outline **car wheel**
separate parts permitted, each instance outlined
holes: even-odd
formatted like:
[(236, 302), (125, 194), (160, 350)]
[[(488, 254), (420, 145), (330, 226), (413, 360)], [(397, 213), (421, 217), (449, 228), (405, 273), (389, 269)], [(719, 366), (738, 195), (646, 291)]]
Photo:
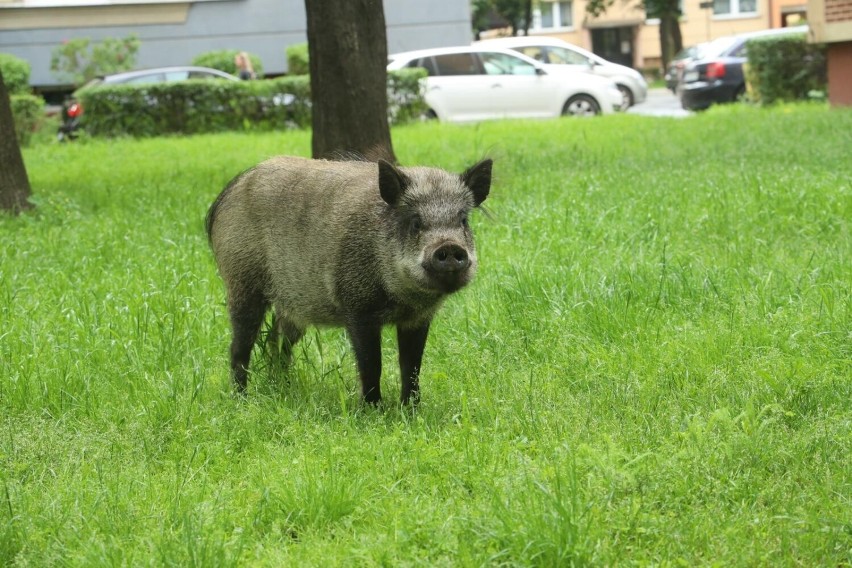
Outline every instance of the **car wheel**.
[(600, 106), (594, 98), (585, 94), (579, 94), (570, 98), (565, 104), (562, 111), (562, 116), (593, 116), (601, 113)]
[(624, 85), (618, 84), (617, 86), (622, 95), (622, 99), (621, 110), (625, 111), (634, 105), (634, 98), (632, 92), (628, 87)]
[(748, 97), (746, 91), (745, 85), (740, 85), (742, 86), (738, 87), (734, 93), (732, 101), (735, 102), (740, 102), (740, 103), (748, 101)]

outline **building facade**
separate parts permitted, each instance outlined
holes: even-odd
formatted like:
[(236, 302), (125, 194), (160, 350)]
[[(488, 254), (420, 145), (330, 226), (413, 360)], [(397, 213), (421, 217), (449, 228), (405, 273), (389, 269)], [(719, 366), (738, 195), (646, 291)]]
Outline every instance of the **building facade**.
[[(64, 41), (85, 36), (95, 41), (110, 37), (117, 38), (135, 34), (141, 39), (137, 65), (141, 68), (189, 64), (196, 55), (215, 49), (240, 49), (259, 55), (266, 73), (275, 75), (287, 72), (285, 47), (306, 41), (306, 20), (304, 0), (0, 0), (0, 52), (8, 53), (28, 61), (32, 67), (31, 84), (46, 89), (62, 86), (63, 80), (50, 72), (51, 51)], [(471, 20), (469, 0), (384, 0), (389, 52), (423, 48), (468, 44), (471, 39)]]
[[(587, 0), (539, 0), (534, 11), (531, 35), (537, 34), (554, 36), (585, 48), (609, 60), (643, 70), (651, 71), (661, 69), (661, 55), (658, 20), (647, 18), (639, 0), (616, 1), (601, 17), (592, 17), (586, 13)], [(765, 29), (796, 25), (802, 23), (806, 12), (806, 0), (717, 0), (706, 2), (702, 0), (681, 0), (682, 15), (680, 23), (684, 46), (690, 46), (722, 36)]]
[(833, 106), (852, 106), (852, 0), (809, 0), (808, 8), (809, 20), (813, 41), (827, 44), (828, 99)]

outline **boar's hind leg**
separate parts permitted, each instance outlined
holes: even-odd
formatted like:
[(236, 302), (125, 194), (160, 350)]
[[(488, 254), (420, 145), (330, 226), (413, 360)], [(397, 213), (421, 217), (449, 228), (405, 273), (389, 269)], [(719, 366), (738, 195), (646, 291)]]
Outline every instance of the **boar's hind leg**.
[(229, 296), (229, 311), (233, 334), (231, 346), (231, 364), (232, 376), (237, 390), (241, 393), (245, 391), (247, 384), (247, 373), (251, 352), (264, 317), (268, 304), (263, 295), (259, 292), (234, 291)]
[(422, 358), (429, 329), (428, 323), (423, 326), (409, 329), (397, 326), (397, 333), (401, 379), (402, 383), (401, 394), (401, 403), (406, 404), (411, 403), (416, 404), (419, 400), (419, 377)]
[(283, 314), (282, 310), (276, 308), (274, 322), (267, 339), (267, 349), (283, 365), (289, 364), (295, 344), (301, 339), (304, 334), (304, 330), (300, 328)]
[(380, 379), (382, 369), (381, 354), (381, 326), (373, 324), (355, 323), (346, 326), (352, 344), (356, 359), (362, 387), (362, 395), (364, 400), (369, 403), (377, 403), (381, 402)]

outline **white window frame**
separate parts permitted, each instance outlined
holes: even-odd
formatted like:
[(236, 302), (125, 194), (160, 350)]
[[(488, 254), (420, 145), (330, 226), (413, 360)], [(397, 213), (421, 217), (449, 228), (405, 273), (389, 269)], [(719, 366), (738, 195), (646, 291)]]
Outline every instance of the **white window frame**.
[(715, 8), (712, 14), (713, 19), (725, 20), (726, 19), (749, 18), (758, 16), (760, 0), (754, 0), (755, 9), (751, 11), (740, 11), (740, 4), (741, 0), (729, 0), (730, 4), (730, 11), (725, 13), (715, 13)]
[[(540, 1), (533, 12), (533, 30), (574, 30), (573, 15), (574, 4), (573, 0), (552, 0), (550, 1)], [(556, 25), (549, 27), (542, 27), (542, 11), (548, 4), (551, 11), (552, 20)], [(569, 12), (570, 25), (563, 25), (562, 11), (563, 4), (567, 4)]]

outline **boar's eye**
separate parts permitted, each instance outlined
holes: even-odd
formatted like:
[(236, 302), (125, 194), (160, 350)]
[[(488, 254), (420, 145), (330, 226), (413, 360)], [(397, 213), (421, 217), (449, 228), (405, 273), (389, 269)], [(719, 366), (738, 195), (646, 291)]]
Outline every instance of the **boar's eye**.
[(461, 217), (461, 223), (464, 228), (466, 228), (469, 226), (468, 223), (468, 218), (466, 214), (463, 214)]
[(416, 216), (411, 219), (409, 228), (412, 235), (418, 235), (422, 229), (422, 220)]

